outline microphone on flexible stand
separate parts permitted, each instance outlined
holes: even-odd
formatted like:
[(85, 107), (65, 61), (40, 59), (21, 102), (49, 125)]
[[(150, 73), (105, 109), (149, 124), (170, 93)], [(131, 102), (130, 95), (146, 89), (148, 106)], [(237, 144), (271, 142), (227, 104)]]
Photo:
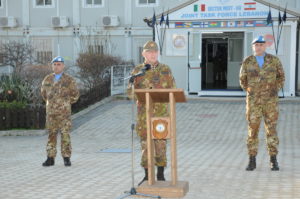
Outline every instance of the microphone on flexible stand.
[(143, 69), (141, 69), (146, 71), (150, 69), (151, 67), (151, 65), (149, 64), (145, 64)]
[[(144, 66), (139, 73), (136, 74), (129, 77), (130, 78), (129, 82), (132, 83), (133, 83), (135, 78), (141, 76), (145, 75), (145, 72), (151, 68), (151, 65), (149, 64), (145, 64)], [(129, 78), (124, 78), (127, 79)]]

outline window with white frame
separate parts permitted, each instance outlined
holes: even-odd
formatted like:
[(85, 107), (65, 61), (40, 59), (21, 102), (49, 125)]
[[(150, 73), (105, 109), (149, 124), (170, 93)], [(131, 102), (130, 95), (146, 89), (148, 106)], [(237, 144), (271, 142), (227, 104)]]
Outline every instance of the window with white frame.
[(89, 45), (88, 49), (89, 53), (98, 54), (103, 54), (103, 49), (104, 51), (103, 46), (104, 45)]
[(0, 65), (5, 65), (5, 51), (3, 47), (4, 43), (5, 45), (5, 40), (0, 40)]
[(36, 53), (36, 61), (41, 64), (47, 64), (51, 61), (53, 57), (52, 48), (52, 39), (48, 38), (34, 38), (33, 43), (34, 48)]
[(37, 51), (36, 54), (37, 59), (36, 61), (41, 64), (47, 64), (51, 62), (53, 55), (52, 56), (52, 51)]
[(4, 53), (0, 52), (0, 65), (4, 65), (5, 59), (4, 60), (5, 56)]
[(103, 7), (104, 5), (104, 0), (83, 0), (83, 7), (86, 8), (93, 8), (98, 7), (96, 8), (100, 7)]
[(33, 0), (34, 2), (34, 7), (37, 8), (53, 8), (54, 6), (54, 0)]
[(158, 0), (136, 0), (136, 3), (137, 7), (149, 7), (158, 6)]
[(138, 47), (138, 63), (144, 63), (144, 57), (142, 56), (143, 48), (144, 47)]

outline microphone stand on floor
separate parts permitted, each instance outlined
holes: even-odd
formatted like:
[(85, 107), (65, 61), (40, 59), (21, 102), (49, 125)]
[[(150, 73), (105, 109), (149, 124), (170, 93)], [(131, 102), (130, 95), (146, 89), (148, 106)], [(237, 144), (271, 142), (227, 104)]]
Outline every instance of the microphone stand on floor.
[[(134, 121), (134, 109), (135, 105), (134, 94), (134, 80), (137, 76), (133, 75), (133, 76), (126, 78), (123, 80), (130, 79), (129, 82), (131, 84), (132, 96), (131, 104), (132, 108), (131, 115), (131, 179), (131, 187), (130, 191), (125, 191), (123, 196), (118, 197), (117, 199), (121, 199), (126, 198), (130, 196), (141, 196), (146, 197), (162, 199), (160, 198), (162, 197), (153, 195), (140, 193), (137, 192), (135, 187), (134, 186), (134, 130), (135, 126)], [(144, 75), (145, 74), (145, 70), (141, 73)], [(137, 75), (140, 76), (142, 75)]]

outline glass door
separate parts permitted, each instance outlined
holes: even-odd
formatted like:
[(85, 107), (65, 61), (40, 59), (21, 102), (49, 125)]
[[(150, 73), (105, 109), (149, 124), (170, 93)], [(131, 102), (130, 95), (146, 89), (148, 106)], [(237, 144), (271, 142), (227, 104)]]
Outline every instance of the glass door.
[(228, 39), (222, 34), (206, 34), (203, 36), (202, 43), (203, 47), (202, 56), (202, 90), (223, 90), (227, 88), (227, 63)]
[(203, 47), (202, 54), (202, 90), (213, 91), (241, 90), (239, 83), (239, 76), (240, 66), (242, 62), (243, 58), (244, 44), (244, 32), (230, 32), (208, 33), (203, 32), (202, 37), (202, 43)]
[(245, 57), (249, 56), (253, 54), (252, 49), (252, 48), (253, 32), (245, 32), (244, 48), (245, 56)]
[(201, 89), (201, 63), (202, 43), (202, 36), (201, 32), (188, 32), (188, 54), (187, 58), (188, 68), (188, 92), (191, 93), (198, 93)]
[(228, 55), (227, 74), (227, 89), (234, 90), (241, 90), (241, 88), (239, 82), (239, 75), (240, 67), (242, 63), (243, 59), (243, 45), (244, 41), (243, 38), (229, 38), (228, 41)]

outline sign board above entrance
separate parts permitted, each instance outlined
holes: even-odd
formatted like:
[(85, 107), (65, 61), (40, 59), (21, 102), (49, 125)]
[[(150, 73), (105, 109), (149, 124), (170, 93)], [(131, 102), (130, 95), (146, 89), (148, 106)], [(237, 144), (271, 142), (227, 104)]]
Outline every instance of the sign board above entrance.
[[(170, 14), (170, 18), (172, 21), (187, 20), (205, 20), (218, 19), (222, 20), (226, 19), (227, 20), (238, 19), (261, 18), (267, 18), (269, 11), (269, 7), (259, 3), (252, 0), (200, 0), (195, 3), (189, 5)], [(272, 15), (273, 17), (278, 16), (278, 10), (272, 9), (271, 7)], [(294, 17), (292, 16), (287, 14), (287, 17)]]
[(252, 27), (260, 27), (271, 26), (271, 24), (267, 24), (266, 20), (254, 20), (248, 21), (216, 21), (192, 22), (175, 22), (175, 28), (231, 28)]

